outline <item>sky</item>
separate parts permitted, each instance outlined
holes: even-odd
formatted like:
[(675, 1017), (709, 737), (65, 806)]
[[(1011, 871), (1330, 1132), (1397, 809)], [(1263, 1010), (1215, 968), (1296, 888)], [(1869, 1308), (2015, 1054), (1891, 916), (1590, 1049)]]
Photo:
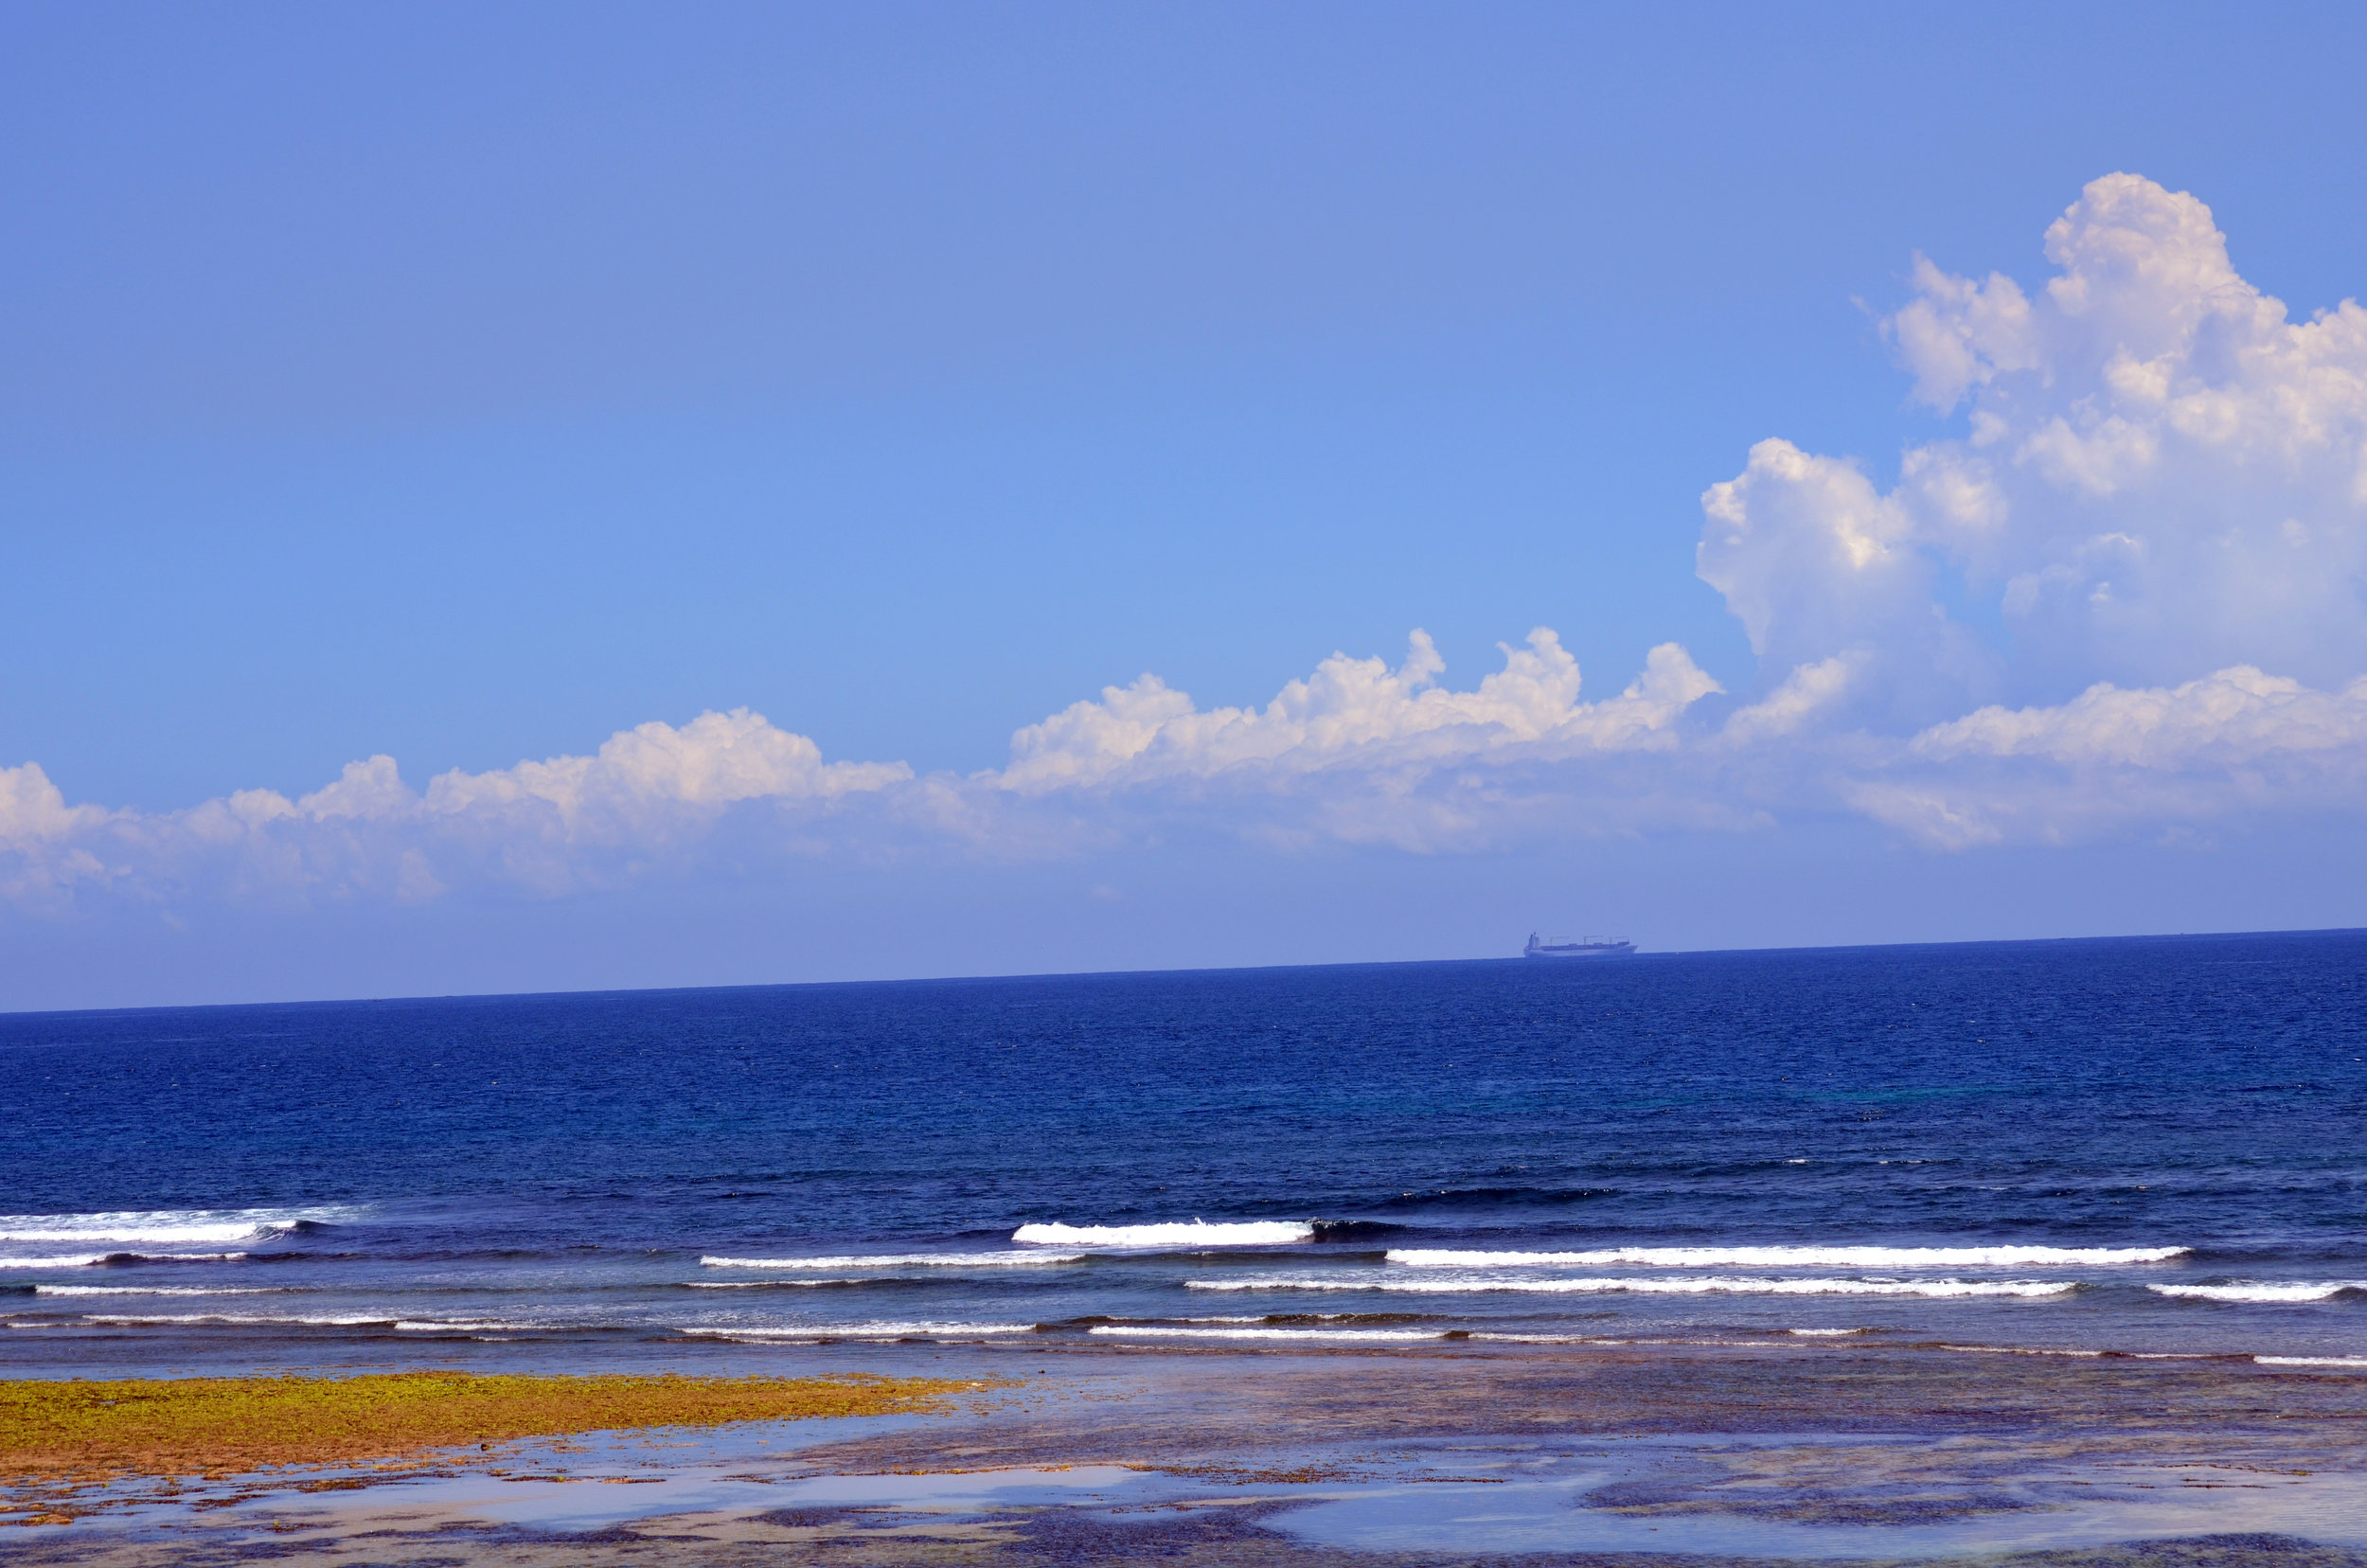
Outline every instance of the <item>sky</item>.
[(218, 8), (16, 3), (0, 27), (0, 1009), (1487, 955), (1537, 930), (1671, 949), (2367, 925), (2367, 266), (2356, 8), (1323, 6)]

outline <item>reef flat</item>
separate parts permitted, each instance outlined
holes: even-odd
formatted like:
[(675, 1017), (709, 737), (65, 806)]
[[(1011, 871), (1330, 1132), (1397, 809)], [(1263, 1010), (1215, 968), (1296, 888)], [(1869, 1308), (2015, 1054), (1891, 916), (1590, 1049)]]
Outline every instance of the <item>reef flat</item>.
[[(166, 1488), (86, 1485), (64, 1523), (0, 1532), (0, 1558), (59, 1568), (198, 1568), (297, 1556), (318, 1564), (610, 1568), (659, 1562), (729, 1568), (1097, 1568), (1154, 1559), (1170, 1568), (1678, 1568), (1753, 1563), (2012, 1564), (2016, 1568), (2367, 1568), (2367, 1380), (2344, 1371), (2262, 1368), (2249, 1363), (1857, 1349), (1814, 1343), (1790, 1350), (1668, 1347), (1054, 1354), (905, 1347), (901, 1358), (848, 1346), (814, 1379), (584, 1379), (555, 1410), (520, 1403), (512, 1439), (417, 1448), (412, 1457), (308, 1466), (235, 1474), (188, 1471)], [(239, 1409), (228, 1393), (183, 1401), (188, 1412)], [(925, 1354), (936, 1376), (899, 1376)], [(292, 1381), (251, 1381), (250, 1400)], [(325, 1414), (310, 1430), (339, 1441)], [(454, 1434), (420, 1420), (414, 1436)]]
[(856, 1375), (821, 1378), (705, 1378), (678, 1376), (561, 1376), (436, 1371), (352, 1376), (111, 1380), (17, 1380), (0, 1383), (0, 1520), (71, 1518), (87, 1488), (140, 1479), (175, 1483), (272, 1470), (403, 1462), (448, 1451), (597, 1432), (654, 1428), (709, 1428), (731, 1423), (900, 1414), (942, 1408), (948, 1396), (981, 1386), (942, 1380)]

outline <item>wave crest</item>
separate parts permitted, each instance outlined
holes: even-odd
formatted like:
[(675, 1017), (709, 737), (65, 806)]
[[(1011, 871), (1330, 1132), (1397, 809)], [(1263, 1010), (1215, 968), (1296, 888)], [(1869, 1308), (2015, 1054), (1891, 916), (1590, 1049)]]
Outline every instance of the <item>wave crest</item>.
[(1037, 1332), (1036, 1324), (934, 1322), (862, 1322), (846, 1324), (802, 1326), (697, 1326), (678, 1330), (687, 1336), (755, 1342), (810, 1341), (833, 1339), (881, 1339), (996, 1336)]
[(91, 1286), (38, 1284), (30, 1287), (36, 1294), (62, 1296), (111, 1296), (125, 1295), (179, 1297), (245, 1295), (286, 1292), (281, 1287), (182, 1287), (161, 1286)]
[(2348, 1291), (2367, 1291), (2367, 1280), (2339, 1281), (2248, 1282), (2215, 1285), (2148, 1285), (2148, 1290), (2165, 1296), (2226, 1302), (2269, 1303), (2320, 1302)]
[(114, 1211), (55, 1215), (0, 1215), (0, 1241), (62, 1243), (101, 1241), (160, 1243), (215, 1243), (238, 1240), (274, 1232), (317, 1228), (322, 1221), (344, 1217), (349, 1211), (316, 1208), (258, 1208), (213, 1210)]
[(1386, 1254), (1388, 1262), (1419, 1267), (1593, 1266), (1623, 1264), (1660, 1267), (1788, 1267), (1879, 1268), (2076, 1266), (2109, 1266), (2164, 1261), (2189, 1253), (2188, 1247), (2074, 1248), (2036, 1245), (1992, 1245), (1970, 1247), (1900, 1247), (1841, 1245), (1748, 1245), (1727, 1246), (1627, 1247), (1583, 1251), (1556, 1252), (1393, 1249)]
[(1405, 1342), (1436, 1341), (1446, 1336), (1439, 1330), (1378, 1329), (1340, 1329), (1314, 1327), (1200, 1327), (1122, 1325), (1096, 1325), (1088, 1329), (1090, 1334), (1121, 1337), (1150, 1337), (1182, 1339), (1321, 1342)]
[(1493, 1278), (1450, 1280), (1274, 1278), (1187, 1281), (1188, 1289), (1222, 1291), (1276, 1290), (1328, 1291), (1369, 1291), (1433, 1294), (1498, 1292), (1551, 1293), (1734, 1294), (1905, 1296), (1931, 1298), (1997, 1297), (2043, 1297), (2073, 1292), (2078, 1284), (2068, 1281), (1885, 1281), (1824, 1278), (1760, 1278), (1731, 1276), (1707, 1276), (1679, 1279), (1645, 1277)]
[(1314, 1221), (1197, 1221), (1130, 1225), (1076, 1226), (1056, 1222), (1034, 1222), (1022, 1225), (1013, 1233), (1012, 1241), (1023, 1244), (1129, 1248), (1175, 1246), (1218, 1247), (1285, 1244), (1311, 1240), (1317, 1233)]
[(703, 1256), (698, 1260), (703, 1267), (838, 1270), (901, 1267), (1041, 1267), (1083, 1261), (1084, 1254), (1008, 1253), (979, 1253), (971, 1254), (918, 1254), (759, 1258)]
[(2256, 1355), (2252, 1359), (2256, 1364), (2272, 1365), (2343, 1367), (2367, 1369), (2367, 1357), (2308, 1357)]

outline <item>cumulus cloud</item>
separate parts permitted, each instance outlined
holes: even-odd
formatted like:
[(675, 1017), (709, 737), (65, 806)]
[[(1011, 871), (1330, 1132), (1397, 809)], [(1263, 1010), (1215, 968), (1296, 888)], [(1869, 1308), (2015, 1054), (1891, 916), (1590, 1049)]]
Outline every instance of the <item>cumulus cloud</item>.
[(1674, 724), (1691, 704), (1721, 689), (1676, 643), (1652, 649), (1645, 671), (1616, 698), (1593, 705), (1579, 702), (1580, 670), (1553, 630), (1539, 627), (1521, 649), (1503, 647), (1506, 667), (1466, 693), (1434, 685), (1445, 666), (1429, 635), (1416, 630), (1400, 667), (1335, 652), (1308, 678), (1293, 680), (1264, 708), (1199, 709), (1151, 674), (1016, 732), (1009, 766), (990, 776), (999, 788), (1034, 794), (1056, 789), (1243, 775), (1268, 777), (1468, 761), (1516, 752), (1528, 756), (1663, 748), (1676, 744)]
[(559, 757), (480, 774), (448, 771), (416, 792), (387, 756), (348, 763), (335, 781), (293, 800), (275, 791), (248, 790), (169, 814), (70, 807), (37, 765), (0, 771), (0, 848), (11, 863), (0, 888), (26, 902), (57, 904), (79, 891), (106, 890), (159, 901), (195, 891), (264, 899), (380, 894), (400, 899), (432, 899), (451, 882), (490, 876), (542, 892), (562, 892), (624, 874), (635, 858), (662, 854), (694, 842), (740, 803), (815, 809), (912, 778), (904, 763), (825, 763), (815, 743), (744, 709), (702, 715), (685, 726), (650, 722), (611, 737), (594, 755)]
[[(2125, 172), (2095, 180), (2045, 235), (2045, 255), (2058, 272), (2032, 294), (2000, 274), (1975, 281), (1917, 259), (1913, 299), (1885, 323), (1921, 402), (1964, 419), (1963, 433), (1911, 448), (1887, 490), (1852, 464), (1770, 440), (1755, 448), (1744, 474), (1707, 492), (1700, 573), (1725, 595), (1776, 680), (1796, 666), (1862, 649), (1881, 653), (1879, 676), (1864, 687), (1868, 718), (1931, 720), (1949, 702), (2059, 700), (2097, 681), (2171, 685), (2248, 663), (2330, 686), (2367, 668), (2367, 314), (2352, 300), (2301, 321), (2240, 276), (2204, 204)], [(1948, 615), (1933, 588), (1944, 565), (2003, 617), (2008, 646), (1989, 648)]]
[(1723, 595), (1761, 661), (1755, 695), (1737, 704), (1674, 642), (1653, 649), (1632, 683), (1593, 702), (1555, 631), (1539, 627), (1470, 689), (1449, 686), (1436, 647), (1417, 630), (1399, 663), (1336, 652), (1261, 706), (1206, 708), (1149, 673), (1018, 729), (1002, 768), (917, 777), (904, 763), (827, 761), (814, 742), (744, 709), (620, 731), (593, 752), (409, 784), (389, 757), (363, 759), (311, 794), (245, 791), (171, 813), (70, 804), (37, 764), (0, 768), (0, 899), (62, 912), (88, 900), (429, 900), (489, 883), (545, 896), (718, 864), (785, 865), (800, 855), (946, 853), (1030, 858), (1154, 840), (1180, 824), (1281, 846), (1337, 841), (1441, 853), (1599, 833), (1758, 829), (1815, 814), (1857, 813), (1935, 850), (2178, 831), (2274, 812), (2358, 812), (2367, 794), (2367, 313), (2349, 300), (2301, 321), (2237, 274), (2206, 206), (2131, 174), (2097, 179), (2045, 234), (2046, 280), (1961, 277), (1916, 258), (1909, 300), (1883, 323), (1913, 389), (1950, 432), (1908, 449), (1887, 485), (1863, 462), (1767, 438), (1704, 496), (1698, 572)]
[(2187, 828), (2269, 811), (2358, 811), (2367, 780), (2367, 676), (2328, 693), (2241, 665), (2174, 687), (2126, 690), (2101, 683), (2066, 704), (2018, 709), (1991, 706), (1916, 734), (1884, 775), (1852, 782), (1848, 797), (1861, 810), (1939, 848), (1962, 848), (2010, 841), (2066, 843), (2128, 829)]
[[(828, 800), (855, 792), (874, 792), (913, 775), (905, 763), (826, 763), (811, 739), (776, 728), (761, 716), (741, 708), (726, 714), (710, 712), (679, 728), (652, 722), (611, 737), (593, 757), (565, 757), (477, 775), (452, 771), (432, 779), (418, 808), (432, 816), (457, 818), (501, 817), (531, 821), (540, 834), (565, 842), (614, 843), (659, 840), (709, 819), (722, 809), (746, 800)], [(400, 811), (408, 804), (388, 796), (386, 806)]]
[(1674, 643), (1651, 650), (1642, 673), (1611, 698), (1582, 701), (1580, 669), (1552, 630), (1539, 628), (1471, 691), (1440, 686), (1443, 660), (1419, 630), (1399, 666), (1336, 653), (1261, 708), (1201, 708), (1150, 674), (1017, 731), (1006, 768), (918, 777), (903, 763), (825, 762), (815, 742), (745, 710), (617, 733), (595, 752), (478, 774), (449, 772), (414, 790), (386, 756), (350, 763), (335, 781), (298, 798), (252, 790), (168, 814), (70, 807), (35, 765), (0, 773), (0, 849), (13, 868), (5, 891), (27, 902), (103, 891), (168, 902), (202, 891), (239, 899), (435, 898), (459, 884), (490, 882), (552, 895), (694, 864), (723, 823), (739, 822), (738, 848), (775, 854), (909, 852), (917, 847), (1023, 857), (1090, 850), (1183, 820), (1273, 845), (1336, 840), (1429, 851), (1503, 844), (1538, 831), (1616, 831), (1640, 826), (1730, 825), (1717, 802), (1671, 794), (1647, 775), (1621, 775), (1602, 763), (1678, 752), (1687, 711), (1720, 687)]
[[(2133, 174), (2098, 178), (2044, 235), (2055, 275), (2029, 292), (2010, 276), (1961, 277), (1917, 257), (1909, 301), (1883, 323), (1923, 405), (1960, 422), (1957, 433), (1908, 448), (1887, 489), (1857, 462), (1762, 441), (1740, 475), (1707, 490), (1698, 566), (1750, 633), (1770, 695), (1728, 722), (1736, 740), (1789, 736), (1801, 757), (1821, 750), (1834, 797), (1937, 848), (2159, 831), (2261, 812), (2358, 810), (2366, 743), (2357, 676), (2367, 664), (2367, 313), (2350, 299), (2301, 320), (2239, 275), (2206, 205)], [(1951, 579), (2006, 631), (1997, 642), (1979, 636), (1939, 591)]]
[(55, 904), (74, 883), (104, 879), (104, 867), (75, 841), (100, 829), (112, 814), (95, 806), (68, 807), (62, 793), (38, 764), (29, 763), (15, 767), (0, 767), (0, 897), (36, 904)]
[(1676, 643), (1651, 649), (1643, 672), (1611, 699), (1582, 702), (1579, 667), (1551, 629), (1536, 628), (1522, 648), (1500, 645), (1505, 666), (1467, 691), (1437, 685), (1445, 666), (1429, 635), (1415, 630), (1400, 666), (1336, 652), (1261, 708), (1201, 708), (1150, 674), (1016, 732), (1007, 767), (975, 776), (974, 784), (1025, 798), (1083, 795), (1129, 812), (1163, 810), (1285, 845), (1327, 838), (1428, 851), (1496, 846), (1541, 832), (1617, 831), (1647, 826), (1700, 825), (1727, 814), (1718, 802), (1675, 796), (1623, 761), (1680, 751), (1688, 709), (1722, 688)]
[(1916, 757), (1946, 760), (1967, 757), (2038, 757), (2070, 766), (2140, 767), (2160, 770), (2245, 767), (2278, 757), (2305, 758), (2342, 757), (2367, 743), (2367, 677), (2334, 694), (2312, 690), (2288, 678), (2271, 677), (2251, 667), (2237, 667), (2168, 689), (2122, 690), (2101, 683), (2067, 704), (2010, 711), (1994, 705), (1917, 735), (1910, 748)]
[(1999, 659), (1933, 602), (1939, 562), (1921, 542), (1914, 510), (1895, 492), (1884, 494), (1853, 461), (1812, 455), (1779, 438), (1758, 442), (1742, 475), (1709, 489), (1702, 501), (1706, 523), (1697, 553), (1700, 576), (1723, 594), (1767, 671), (1790, 673), (1837, 659), (1858, 668), (1853, 702), (1875, 717), (1936, 715), (1997, 686)]

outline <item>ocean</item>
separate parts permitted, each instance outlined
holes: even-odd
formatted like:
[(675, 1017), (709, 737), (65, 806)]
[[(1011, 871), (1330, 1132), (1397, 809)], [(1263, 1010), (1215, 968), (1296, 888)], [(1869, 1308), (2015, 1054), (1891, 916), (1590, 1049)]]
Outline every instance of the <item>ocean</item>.
[(1032, 1359), (1079, 1351), (1360, 1347), (1406, 1353), (1533, 1345), (1849, 1344), (2367, 1366), (2367, 933), (2334, 933), (1389, 965), (187, 1008), (0, 1016), (0, 1355), (12, 1377), (377, 1365), (794, 1365), (817, 1345), (1016, 1346)]

